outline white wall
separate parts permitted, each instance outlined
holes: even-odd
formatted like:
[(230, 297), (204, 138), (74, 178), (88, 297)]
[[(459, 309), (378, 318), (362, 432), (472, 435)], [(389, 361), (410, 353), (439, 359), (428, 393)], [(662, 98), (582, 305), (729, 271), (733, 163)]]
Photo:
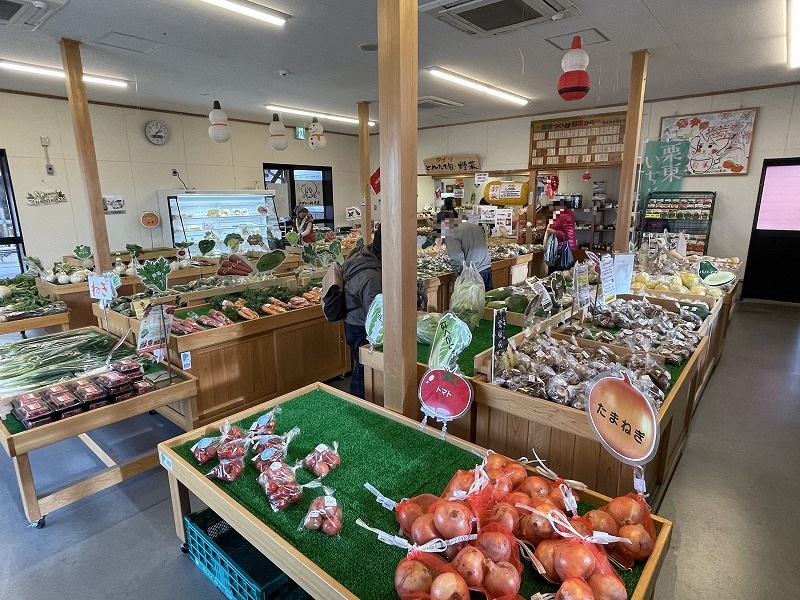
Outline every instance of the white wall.
[[(747, 92), (727, 93), (645, 104), (641, 136), (643, 140), (659, 138), (661, 117), (740, 108), (759, 107), (747, 175), (701, 176), (684, 178), (683, 189), (713, 191), (717, 192), (709, 251), (716, 256), (737, 256), (745, 260), (747, 252), (760, 179), (762, 163), (765, 158), (800, 156), (800, 86), (795, 85)], [(531, 117), (514, 119), (429, 129), (419, 131), (418, 173), (424, 173), (423, 159), (439, 155), (474, 153), (480, 157), (482, 171), (527, 169)], [(579, 172), (562, 172), (560, 191), (571, 193), (583, 185)], [(618, 198), (619, 180), (606, 176), (608, 196)], [(615, 112), (625, 107), (583, 110), (572, 113), (585, 115), (600, 112)], [(571, 113), (560, 113), (556, 115), (543, 115), (535, 118), (566, 117)], [(592, 170), (593, 179), (601, 179), (601, 170)], [(585, 192), (576, 192), (591, 195), (589, 182)]]
[[(345, 207), (359, 203), (358, 137), (329, 134), (326, 148), (312, 152), (302, 141), (291, 139), (285, 152), (274, 152), (268, 147), (268, 125), (231, 122), (232, 140), (223, 144), (215, 144), (207, 135), (208, 120), (204, 118), (113, 107), (89, 105), (103, 195), (121, 195), (125, 196), (127, 215), (106, 215), (111, 249), (123, 248), (128, 243), (137, 243), (146, 247), (160, 244), (160, 231), (151, 239), (151, 231), (141, 226), (138, 220), (141, 211), (157, 209), (157, 190), (181, 187), (170, 171), (176, 167), (190, 188), (226, 190), (263, 187), (262, 163), (267, 162), (329, 166), (333, 169), (335, 219), (337, 225), (345, 225)], [(71, 251), (77, 243), (92, 244), (87, 196), (80, 171), (67, 101), (0, 92), (0, 148), (6, 149), (27, 253), (41, 257), (46, 266)], [(144, 125), (153, 118), (163, 121), (170, 129), (170, 141), (162, 146), (153, 146), (143, 135)], [(29, 191), (64, 191), (69, 202), (55, 205), (29, 206), (24, 199)], [(56, 170), (54, 176), (46, 175), (44, 150), (40, 144), (40, 136), (50, 137), (49, 156)]]

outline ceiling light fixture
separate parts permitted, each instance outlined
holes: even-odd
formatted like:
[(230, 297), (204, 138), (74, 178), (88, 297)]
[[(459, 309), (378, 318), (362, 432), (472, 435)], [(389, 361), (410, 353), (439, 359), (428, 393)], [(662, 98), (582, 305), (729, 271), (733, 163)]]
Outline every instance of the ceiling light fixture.
[(200, 0), (206, 3), (246, 16), (272, 24), (280, 26), (284, 25), (290, 16), (285, 14), (252, 2), (244, 0)]
[[(266, 105), (267, 110), (304, 116), (314, 117), (352, 124), (359, 124), (359, 119), (352, 117), (347, 117), (312, 111), (308, 110), (291, 108), (272, 105)], [(367, 124), (371, 127), (375, 125), (375, 121), (370, 120)]]
[[(0, 60), (0, 68), (16, 71), (63, 79), (65, 78), (64, 70), (4, 60)], [(104, 85), (115, 87), (127, 87), (130, 82), (120, 79), (103, 77), (94, 75), (84, 74), (83, 79), (84, 82)]]
[(471, 79), (439, 67), (431, 67), (427, 69), (430, 74), (441, 79), (464, 86), (521, 106), (527, 105), (529, 99), (506, 91), (479, 81)]
[(787, 0), (787, 30), (788, 62), (790, 68), (796, 68), (800, 67), (800, 0)]

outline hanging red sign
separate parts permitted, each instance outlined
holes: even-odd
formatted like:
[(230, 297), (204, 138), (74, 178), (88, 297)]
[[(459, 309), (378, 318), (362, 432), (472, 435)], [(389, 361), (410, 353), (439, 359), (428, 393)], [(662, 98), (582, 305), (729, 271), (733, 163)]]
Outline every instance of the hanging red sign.
[(652, 459), (658, 447), (659, 427), (658, 417), (652, 406), (641, 392), (632, 385), (626, 372), (619, 376), (605, 374), (596, 378), (590, 389), (587, 410), (590, 421), (599, 439), (609, 452), (619, 460), (631, 465), (644, 465)]
[(427, 370), (420, 382), (418, 393), (423, 413), (436, 420), (446, 422), (461, 417), (469, 410), (473, 397), (473, 390), (471, 385), (461, 376), (441, 368)]
[(380, 194), (381, 189), (380, 176), (380, 166), (370, 177), (370, 184), (373, 190), (376, 195)]

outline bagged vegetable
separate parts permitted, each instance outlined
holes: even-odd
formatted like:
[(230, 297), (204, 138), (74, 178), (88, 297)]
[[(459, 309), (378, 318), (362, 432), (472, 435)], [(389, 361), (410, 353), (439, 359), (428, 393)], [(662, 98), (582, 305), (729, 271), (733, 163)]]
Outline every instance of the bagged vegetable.
[(485, 297), (485, 286), (483, 280), (473, 262), (468, 265), (464, 264), (461, 273), (456, 280), (450, 304), (450, 310), (469, 326), (470, 330), (474, 330), (478, 325), (482, 317), (486, 302)]
[(452, 372), (456, 371), (458, 367), (457, 360), (460, 353), (472, 342), (472, 336), (469, 326), (452, 313), (448, 312), (444, 314), (437, 325), (430, 351), (428, 364), (431, 369), (442, 368)]
[(323, 477), (338, 466), (340, 462), (340, 456), (338, 452), (338, 442), (334, 441), (332, 447), (325, 444), (320, 444), (310, 453), (303, 459), (303, 466), (314, 473), (319, 477)]
[(436, 331), (436, 328), (442, 316), (442, 313), (427, 313), (417, 317), (417, 342), (428, 345), (432, 344), (433, 338)]
[(252, 424), (249, 430), (251, 434), (257, 436), (274, 434), (276, 423), (275, 415), (279, 414), (282, 410), (280, 406), (278, 406), (261, 416)]
[(317, 498), (311, 502), (309, 509), (298, 529), (315, 530), (321, 530), (326, 534), (330, 536), (338, 535), (342, 527), (342, 509), (333, 495), (333, 490), (325, 487), (325, 495)]

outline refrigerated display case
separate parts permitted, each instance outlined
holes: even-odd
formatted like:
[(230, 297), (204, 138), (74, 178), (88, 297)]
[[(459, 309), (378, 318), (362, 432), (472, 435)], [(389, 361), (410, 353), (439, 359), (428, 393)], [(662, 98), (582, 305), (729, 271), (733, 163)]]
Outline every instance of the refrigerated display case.
[(189, 190), (181, 191), (159, 192), (163, 222), (170, 225), (164, 229), (165, 243), (173, 245), (179, 242), (188, 241), (193, 243), (189, 250), (194, 255), (200, 254), (197, 242), (204, 239), (213, 239), (216, 243), (215, 249), (210, 254), (231, 252), (224, 244), (224, 239), (228, 234), (237, 233), (247, 240), (248, 236), (257, 234), (262, 236), (265, 244), (272, 238), (280, 240), (283, 236), (280, 219), (289, 215), (277, 215), (274, 190), (234, 191), (204, 191)]

